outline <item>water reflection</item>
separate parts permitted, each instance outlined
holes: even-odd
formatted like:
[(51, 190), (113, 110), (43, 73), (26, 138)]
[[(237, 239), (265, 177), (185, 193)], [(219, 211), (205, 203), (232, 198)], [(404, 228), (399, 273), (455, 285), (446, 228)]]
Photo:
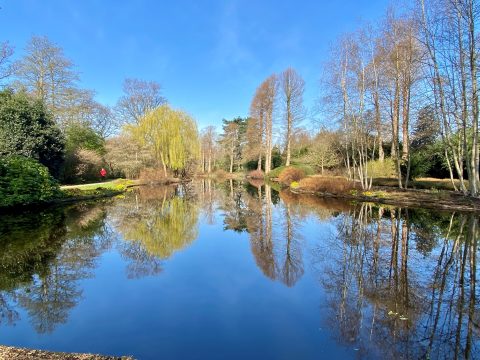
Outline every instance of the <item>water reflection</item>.
[(275, 190), (269, 185), (257, 180), (246, 185), (240, 184), (234, 185), (231, 180), (227, 189), (225, 188), (225, 197), (222, 209), (224, 209), (224, 229), (240, 232), (245, 231), (250, 235), (251, 250), (257, 265), (267, 277), (273, 280), (278, 280), (291, 288), (303, 275), (303, 259), (301, 249), (301, 234), (296, 229), (296, 225), (301, 219), (290, 202), (279, 202), (279, 192)]
[(64, 210), (51, 210), (25, 216), (2, 216), (0, 223), (0, 303), (1, 321), (13, 326), (20, 318), (17, 308), (25, 309), (32, 325), (38, 333), (51, 333), (57, 324), (64, 323), (68, 320), (68, 312), (81, 300), (82, 290), (77, 283), (81, 280), (92, 276), (96, 258), (109, 247), (110, 240), (104, 228), (106, 211), (97, 205), (82, 205)]
[(182, 250), (196, 239), (198, 235), (198, 224), (199, 208), (196, 196), (187, 187), (141, 187), (132, 195), (128, 196), (111, 210), (113, 222), (117, 231), (121, 234), (126, 241), (120, 244), (119, 248), (122, 255), (129, 263), (127, 267), (128, 278), (137, 278), (150, 275), (156, 275), (162, 271), (161, 261), (168, 258), (177, 251)]
[[(328, 328), (335, 329), (339, 343), (347, 345), (355, 344), (360, 354), (373, 357), (412, 358), (473, 358), (479, 343), (480, 316), (477, 285), (478, 217), (473, 214), (433, 214), (426, 210), (412, 210), (396, 208), (383, 208), (370, 204), (352, 205), (338, 200), (293, 194), (287, 191), (275, 191), (267, 184), (256, 182), (246, 188), (229, 186), (224, 204), (224, 229), (249, 232), (252, 252), (258, 266), (267, 278), (279, 280), (287, 286), (294, 286), (304, 273), (301, 223), (311, 216), (336, 223), (336, 231), (329, 241), (321, 244), (315, 251), (315, 264), (321, 284), (329, 295)], [(282, 201), (273, 206), (272, 193), (278, 194)]]
[[(338, 200), (293, 194), (261, 182), (246, 184), (230, 180), (219, 185), (207, 179), (189, 185), (174, 187), (141, 187), (123, 198), (50, 210), (23, 216), (2, 216), (0, 220), (0, 325), (16, 325), (25, 314), (36, 333), (54, 333), (58, 325), (68, 322), (70, 311), (82, 301), (84, 279), (94, 281), (104, 253), (119, 254), (128, 279), (138, 279), (147, 276), (162, 276), (165, 261), (173, 261), (176, 253), (188, 250), (190, 244), (202, 238), (198, 223), (229, 232), (249, 245), (249, 255), (256, 263), (244, 277), (258, 276), (264, 282), (255, 290), (273, 296), (267, 282), (302, 298), (302, 289), (323, 294), (314, 299), (318, 306), (309, 317), (320, 318), (318, 327), (328, 329), (328, 337), (334, 336), (338, 348), (355, 348), (355, 356), (369, 358), (476, 358), (480, 342), (480, 320), (477, 260), (479, 227), (477, 215), (456, 213), (433, 214), (429, 211), (376, 206), (372, 204), (349, 204)], [(228, 310), (211, 316), (228, 317)], [(209, 267), (209, 259), (202, 259), (202, 266)]]
[[(337, 218), (337, 235), (327, 246), (336, 248), (318, 265), (320, 281), (329, 294), (329, 326), (336, 330), (339, 341), (345, 344), (355, 343), (361, 353), (395, 358), (470, 358), (476, 354), (474, 349), (478, 344), (479, 313), (478, 306), (476, 256), (478, 249), (478, 219), (475, 215), (451, 214), (446, 217), (430, 217), (429, 225), (425, 222), (426, 212), (401, 209), (385, 209), (363, 204)], [(323, 254), (328, 249), (322, 248), (317, 250)], [(439, 247), (431, 246), (437, 242)], [(414, 232), (421, 227), (421, 232)]]

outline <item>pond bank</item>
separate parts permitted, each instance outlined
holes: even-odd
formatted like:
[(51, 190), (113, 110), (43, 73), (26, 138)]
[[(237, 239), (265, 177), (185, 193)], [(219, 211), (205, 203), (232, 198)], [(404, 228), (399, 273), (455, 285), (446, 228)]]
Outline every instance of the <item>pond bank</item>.
[(65, 186), (60, 187), (62, 191), (67, 197), (52, 200), (51, 203), (55, 204), (64, 203), (70, 203), (80, 201), (112, 197), (123, 193), (134, 187), (143, 186), (157, 186), (177, 184), (183, 182), (181, 179), (175, 178), (168, 178), (152, 181), (129, 180), (119, 179), (103, 183), (88, 184)]
[(340, 193), (320, 192), (299, 188), (290, 188), (291, 192), (297, 194), (309, 194), (321, 197), (335, 198), (361, 202), (369, 202), (411, 208), (426, 208), (434, 210), (463, 211), (461, 212), (480, 212), (480, 199), (464, 196), (463, 194), (451, 191), (440, 191), (407, 189), (394, 189), (387, 187), (375, 187), (368, 191), (353, 190), (348, 193)]
[(5, 346), (0, 345), (0, 360), (33, 360), (37, 359), (50, 360), (134, 360), (134, 358), (129, 356), (115, 357), (117, 356), (105, 356), (93, 354), (67, 353), (28, 349)]
[(0, 207), (0, 213), (23, 210), (43, 208), (55, 205), (69, 204), (84, 201), (113, 197), (124, 193), (134, 187), (149, 185), (168, 185), (181, 183), (186, 181), (176, 178), (169, 178), (155, 181), (147, 181), (116, 179), (111, 181), (91, 184), (70, 185), (60, 186), (60, 196), (45, 201), (22, 204), (6, 207)]

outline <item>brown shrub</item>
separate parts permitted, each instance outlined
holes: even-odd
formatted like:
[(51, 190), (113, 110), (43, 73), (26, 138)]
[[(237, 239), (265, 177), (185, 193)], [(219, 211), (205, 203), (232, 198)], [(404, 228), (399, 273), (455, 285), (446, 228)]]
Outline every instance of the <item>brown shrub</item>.
[(174, 194), (175, 190), (175, 186), (141, 186), (136, 188), (136, 192), (140, 201), (163, 201), (164, 197), (166, 199), (171, 198)]
[(165, 179), (164, 170), (160, 168), (145, 168), (140, 171), (139, 176), (139, 180), (143, 182), (154, 182), (160, 180)]
[(248, 173), (248, 177), (252, 179), (264, 179), (264, 172), (261, 170), (253, 170)]
[(278, 193), (280, 197), (286, 204), (298, 206), (299, 211), (314, 212), (325, 215), (322, 219), (331, 217), (332, 213), (336, 211), (346, 212), (352, 209), (352, 205), (348, 201), (340, 199), (327, 197), (321, 197), (310, 194), (296, 194), (286, 190), (282, 190)]
[(219, 179), (223, 179), (227, 178), (228, 175), (227, 172), (222, 169), (219, 169), (214, 172), (215, 177)]
[(342, 177), (330, 177), (312, 176), (300, 180), (298, 188), (306, 190), (318, 192), (339, 193), (345, 193), (358, 187), (356, 183), (348, 180)]
[(99, 172), (103, 164), (101, 156), (96, 152), (92, 150), (85, 149), (79, 148), (81, 149), (76, 150), (70, 160), (70, 166), (75, 168), (72, 174), (77, 181), (79, 180), (84, 181), (96, 180), (100, 177)]
[(279, 174), (278, 178), (279, 182), (285, 185), (290, 186), (290, 184), (294, 181), (299, 181), (305, 177), (305, 174), (303, 170), (293, 167), (287, 167)]

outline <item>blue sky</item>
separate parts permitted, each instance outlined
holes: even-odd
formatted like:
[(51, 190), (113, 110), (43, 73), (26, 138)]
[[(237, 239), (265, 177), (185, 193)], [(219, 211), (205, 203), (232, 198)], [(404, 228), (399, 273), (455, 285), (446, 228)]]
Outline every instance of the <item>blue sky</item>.
[(44, 35), (64, 49), (65, 53), (76, 65), (81, 74), (81, 87), (96, 90), (98, 101), (112, 106), (121, 94), (121, 85), (124, 78), (133, 77), (161, 82), (164, 94), (173, 106), (185, 110), (197, 119), (201, 127), (211, 124), (220, 125), (221, 119), (247, 115), (250, 101), (256, 88), (264, 78), (289, 66), (296, 68), (306, 81), (305, 105), (311, 109), (318, 94), (322, 65), (334, 40), (342, 33), (353, 30), (363, 21), (379, 19), (388, 7), (388, 0), (300, 1), (263, 1), (257, 0), (219, 1), (91, 0), (0, 0), (0, 41), (8, 40), (15, 48), (16, 57), (21, 56), (26, 43), (32, 35)]

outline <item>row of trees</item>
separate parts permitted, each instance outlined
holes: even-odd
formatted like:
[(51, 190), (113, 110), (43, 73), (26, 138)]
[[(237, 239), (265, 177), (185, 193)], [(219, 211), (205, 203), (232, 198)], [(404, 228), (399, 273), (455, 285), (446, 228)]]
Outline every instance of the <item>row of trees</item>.
[(2, 96), (2, 123), (0, 127), (0, 156), (20, 155), (36, 159), (49, 168), (52, 175), (64, 182), (86, 181), (97, 178), (100, 167), (109, 167), (114, 176), (124, 175), (137, 176), (141, 168), (156, 165), (161, 162), (166, 173), (167, 166), (174, 171), (183, 170), (198, 154), (198, 136), (195, 121), (184, 113), (168, 108), (159, 83), (135, 79), (126, 79), (123, 84), (123, 94), (112, 108), (95, 101), (95, 92), (79, 87), (80, 77), (73, 63), (64, 53), (63, 49), (45, 37), (34, 36), (25, 47), (25, 56), (13, 62), (13, 48), (7, 43), (0, 44), (0, 85), (7, 89)]
[(288, 68), (279, 75), (273, 74), (263, 81), (257, 89), (251, 102), (250, 109), (250, 120), (246, 129), (248, 141), (246, 148), (246, 158), (258, 158), (257, 170), (261, 170), (262, 156), (265, 160), (264, 171), (268, 174), (272, 168), (273, 132), (276, 117), (283, 119), (280, 123), (283, 130), (282, 134), (284, 138), (285, 150), (285, 165), (289, 166), (291, 162), (292, 144), (293, 135), (300, 123), (305, 117), (305, 109), (303, 103), (304, 81), (300, 75), (292, 68)]
[(62, 49), (43, 37), (33, 37), (27, 46), (25, 56), (15, 62), (11, 61), (13, 51), (7, 42), (0, 45), (0, 80), (16, 92), (24, 92), (44, 105), (64, 139), (64, 160), (61, 175), (64, 181), (76, 181), (104, 164), (116, 175), (138, 176), (142, 168), (159, 166), (177, 173), (193, 168), (208, 173), (220, 168), (230, 172), (255, 169), (269, 173), (278, 165), (307, 164), (322, 172), (326, 169), (343, 168), (350, 179), (359, 180), (365, 190), (372, 186), (372, 162), (392, 164), (400, 187), (408, 187), (411, 178), (444, 168), (455, 188), (474, 196), (478, 195), (480, 186), (479, 169), (477, 69), (478, 37), (477, 29), (478, 5), (475, 0), (415, 0), (410, 11), (398, 14), (391, 10), (376, 24), (365, 25), (355, 32), (343, 35), (334, 45), (330, 60), (324, 68), (321, 109), (330, 126), (311, 136), (300, 125), (307, 116), (303, 101), (305, 82), (292, 67), (266, 78), (257, 88), (252, 98), (248, 117), (224, 120), (219, 134), (213, 126), (208, 126), (199, 135), (194, 121), (186, 114), (169, 108), (158, 83), (133, 79), (124, 80), (124, 94), (112, 108), (95, 102), (93, 92), (79, 87), (79, 74)]
[(268, 174), (272, 168), (273, 153), (281, 154), (282, 164), (289, 166), (292, 162), (310, 165), (323, 173), (324, 169), (343, 168), (350, 179), (359, 181), (364, 189), (371, 188), (373, 177), (380, 174), (397, 176), (399, 188), (408, 187), (411, 179), (422, 175), (449, 176), (455, 189), (474, 196), (479, 194), (478, 101), (477, 87), (478, 21), (478, 3), (473, 0), (419, 0), (411, 3), (411, 9), (400, 14), (390, 9), (378, 23), (364, 25), (355, 32), (343, 35), (334, 45), (330, 60), (324, 66), (320, 107), (327, 126), (311, 136), (299, 126), (306, 113), (303, 103), (304, 80), (291, 68), (278, 75), (271, 75), (260, 84), (251, 101), (249, 117), (224, 121), (221, 133), (217, 135), (213, 126), (204, 130), (202, 145), (203, 170), (208, 173), (217, 166), (232, 172), (243, 167), (262, 169)]
[(323, 107), (330, 118), (338, 119), (341, 125), (342, 159), (350, 177), (360, 179), (364, 188), (371, 187), (371, 177), (368, 171), (368, 162), (376, 159), (383, 162), (387, 151), (395, 163), (399, 187), (407, 187), (416, 154), (421, 147), (423, 139), (438, 135), (442, 154), (452, 180), (458, 177), (461, 191), (474, 195), (478, 195), (479, 177), (477, 68), (478, 40), (478, 3), (473, 0), (420, 0), (413, 4), (413, 11), (398, 15), (391, 9), (377, 25), (366, 25), (354, 32), (341, 37), (335, 45), (329, 64), (325, 69)]
[[(251, 101), (249, 117), (245, 118), (238, 117), (231, 120), (223, 120), (221, 133), (217, 134), (215, 127), (209, 126), (202, 131), (202, 172), (210, 173), (217, 165), (231, 172), (243, 169), (245, 165), (249, 169), (264, 170), (266, 174), (282, 162), (287, 166), (291, 165), (294, 139), (300, 129), (299, 126), (307, 113), (303, 104), (304, 80), (293, 68), (288, 68), (279, 75), (275, 74), (269, 76), (258, 86)], [(275, 143), (281, 144), (284, 149), (283, 160), (280, 160), (280, 149)]]

